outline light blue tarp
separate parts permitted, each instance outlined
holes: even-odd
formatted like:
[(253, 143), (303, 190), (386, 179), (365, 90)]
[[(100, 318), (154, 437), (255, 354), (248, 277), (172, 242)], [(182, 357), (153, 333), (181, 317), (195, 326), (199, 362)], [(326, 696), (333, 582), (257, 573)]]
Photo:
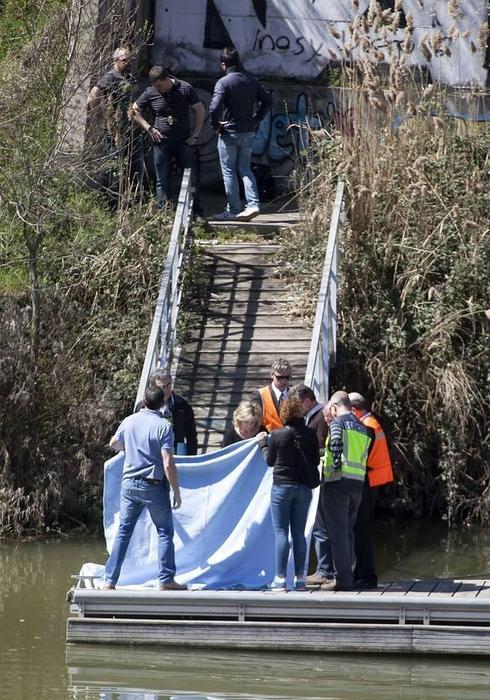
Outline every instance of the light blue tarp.
[[(274, 536), (270, 511), (270, 494), (272, 482), (272, 469), (267, 467), (257, 443), (252, 439), (201, 456), (176, 456), (182, 500), (182, 507), (174, 512), (177, 581), (198, 588), (262, 588), (274, 577)], [(157, 585), (157, 533), (146, 509), (138, 520), (122, 569), (118, 586)], [(104, 497), (104, 528), (109, 553), (119, 526), (119, 504), (124, 455), (120, 453), (105, 464)], [(103, 567), (86, 563), (80, 574), (101, 575)], [(310, 534), (317, 501), (314, 497), (306, 530)]]

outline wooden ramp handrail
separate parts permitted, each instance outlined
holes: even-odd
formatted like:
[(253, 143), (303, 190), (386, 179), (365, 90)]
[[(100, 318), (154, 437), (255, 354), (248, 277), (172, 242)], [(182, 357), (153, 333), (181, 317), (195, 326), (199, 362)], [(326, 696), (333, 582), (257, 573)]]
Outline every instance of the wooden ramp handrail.
[(142, 371), (135, 401), (135, 408), (142, 399), (151, 373), (158, 367), (162, 367), (171, 370), (171, 366), (175, 359), (174, 347), (176, 338), (177, 318), (182, 292), (182, 287), (180, 277), (184, 256), (187, 250), (192, 213), (193, 199), (193, 194), (191, 182), (191, 169), (184, 169), (178, 202), (174, 220), (165, 264), (162, 275)]
[(337, 326), (337, 244), (339, 231), (344, 223), (344, 208), (345, 186), (344, 181), (339, 181), (336, 191), (328, 238), (312, 335), (305, 378), (305, 384), (313, 389), (318, 400), (324, 402), (328, 399), (328, 386), (330, 363), (334, 363), (336, 358)]

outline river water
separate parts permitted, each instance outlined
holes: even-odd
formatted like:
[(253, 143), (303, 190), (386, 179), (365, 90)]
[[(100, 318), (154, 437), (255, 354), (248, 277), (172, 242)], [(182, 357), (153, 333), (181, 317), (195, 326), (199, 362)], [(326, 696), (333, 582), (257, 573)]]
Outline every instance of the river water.
[[(490, 696), (490, 663), (485, 659), (401, 657), (354, 655), (279, 654), (184, 650), (172, 650), (80, 645), (67, 647), (65, 643), (65, 623), (68, 612), (65, 595), (71, 584), (70, 576), (86, 561), (105, 562), (105, 547), (100, 541), (0, 543), (0, 700), (205, 700), (277, 700), (281, 698), (380, 700), (395, 698), (402, 700), (488, 700)], [(448, 533), (442, 525), (422, 523), (379, 522), (377, 529), (377, 559), (381, 579), (478, 576), (490, 580), (490, 531), (476, 528)]]

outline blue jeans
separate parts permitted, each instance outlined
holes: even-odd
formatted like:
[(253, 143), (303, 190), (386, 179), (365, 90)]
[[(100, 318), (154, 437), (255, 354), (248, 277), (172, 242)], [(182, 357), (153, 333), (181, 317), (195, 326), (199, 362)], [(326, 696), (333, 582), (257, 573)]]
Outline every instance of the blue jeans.
[(255, 132), (246, 132), (242, 133), (222, 133), (218, 139), (218, 151), (228, 205), (228, 209), (233, 216), (241, 212), (241, 203), (238, 176), (242, 179), (244, 187), (245, 197), (248, 206), (259, 206), (259, 198), (256, 180), (251, 168), (251, 161), (252, 147), (255, 136)]
[(271, 509), (273, 525), (275, 536), (276, 576), (286, 577), (287, 564), (289, 553), (289, 530), (292, 536), (295, 575), (299, 577), (304, 576), (306, 553), (306, 541), (304, 533), (310, 502), (312, 497), (310, 488), (301, 484), (294, 485), (273, 485), (271, 492)]
[(158, 207), (163, 207), (171, 197), (171, 179), (172, 159), (174, 158), (177, 165), (182, 171), (187, 168), (191, 168), (191, 172), (192, 184), (194, 188), (194, 213), (200, 213), (199, 190), (199, 183), (197, 177), (197, 170), (193, 161), (194, 154), (192, 148), (183, 141), (171, 141), (164, 139), (161, 142), (153, 145), (153, 152), (156, 181), (156, 198)]
[(142, 479), (123, 479), (121, 490), (120, 505), (120, 520), (119, 527), (110, 556), (106, 564), (104, 580), (111, 583), (116, 584), (120, 574), (121, 568), (137, 521), (145, 506), (149, 511), (151, 518), (157, 529), (158, 541), (159, 583), (166, 583), (172, 581), (176, 572), (173, 538), (174, 533), (172, 512), (169, 494), (169, 486), (166, 480), (159, 484), (151, 484)]

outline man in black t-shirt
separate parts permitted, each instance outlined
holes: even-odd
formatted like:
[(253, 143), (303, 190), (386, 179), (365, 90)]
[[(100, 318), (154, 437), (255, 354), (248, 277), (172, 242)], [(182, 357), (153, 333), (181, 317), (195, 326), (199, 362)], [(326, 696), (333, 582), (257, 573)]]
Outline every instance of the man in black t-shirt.
[[(192, 167), (192, 152), (191, 147), (196, 146), (197, 140), (202, 129), (205, 117), (205, 108), (194, 89), (189, 83), (177, 79), (170, 74), (170, 66), (154, 66), (149, 73), (150, 85), (134, 103), (132, 107), (132, 118), (148, 135), (152, 142), (155, 168), (157, 207), (162, 208), (170, 198), (171, 162), (173, 157), (181, 169)], [(149, 110), (154, 116), (153, 126), (143, 116), (143, 110)], [(189, 107), (194, 111), (195, 123), (191, 133)], [(196, 189), (194, 212), (198, 212), (197, 187)]]
[(113, 58), (113, 66), (110, 70), (103, 74), (91, 91), (88, 98), (88, 107), (92, 110), (102, 106), (104, 113), (104, 130), (103, 147), (104, 153), (111, 161), (121, 157), (128, 158), (129, 174), (132, 184), (140, 181), (143, 165), (143, 147), (141, 135), (132, 125), (128, 113), (131, 103), (136, 82), (130, 74), (131, 58), (130, 51), (123, 46), (114, 51)]

